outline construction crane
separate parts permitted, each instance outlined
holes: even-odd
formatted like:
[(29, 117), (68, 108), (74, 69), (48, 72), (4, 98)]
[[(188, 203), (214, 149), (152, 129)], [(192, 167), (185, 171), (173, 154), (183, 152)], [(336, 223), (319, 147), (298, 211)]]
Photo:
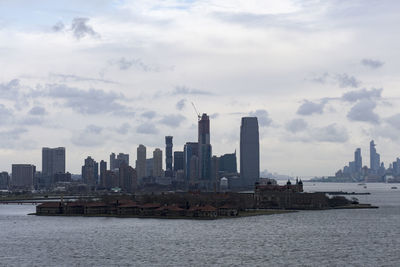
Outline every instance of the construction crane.
[(201, 115), (200, 114), (196, 108), (195, 104), (192, 102), (191, 103), (192, 105), (198, 118), (199, 121), (201, 119)]

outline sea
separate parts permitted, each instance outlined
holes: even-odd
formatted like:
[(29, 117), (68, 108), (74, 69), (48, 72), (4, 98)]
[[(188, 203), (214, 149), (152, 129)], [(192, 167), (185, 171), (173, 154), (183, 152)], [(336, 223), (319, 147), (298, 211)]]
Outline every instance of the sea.
[(228, 219), (208, 220), (117, 218), (91, 217), (50, 217), (26, 215), (35, 211), (35, 205), (0, 205), (0, 266), (400, 266), (400, 184), (369, 183), (363, 186), (353, 183), (304, 183), (304, 189), (309, 192), (325, 191), (369, 192), (370, 195), (348, 196), (358, 198), (361, 203), (369, 203), (380, 207), (375, 209), (304, 211), (292, 213)]

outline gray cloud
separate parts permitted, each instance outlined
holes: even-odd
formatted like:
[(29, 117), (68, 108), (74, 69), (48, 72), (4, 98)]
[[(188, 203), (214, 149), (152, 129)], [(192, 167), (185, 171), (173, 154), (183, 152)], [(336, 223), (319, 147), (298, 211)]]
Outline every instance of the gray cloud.
[(18, 79), (14, 79), (7, 83), (1, 83), (0, 86), (0, 98), (5, 99), (14, 100), (18, 99), (20, 92), (20, 80)]
[(59, 32), (65, 29), (65, 26), (63, 22), (60, 21), (56, 23), (52, 28), (53, 31), (58, 32)]
[(8, 130), (0, 131), (0, 148), (9, 149), (15, 149), (20, 147), (24, 148), (28, 148), (32, 147), (32, 142), (25, 142), (21, 140), (21, 136), (29, 131), (25, 128), (18, 127), (20, 128), (16, 128)]
[(0, 125), (2, 125), (7, 124), (11, 122), (13, 117), (13, 111), (2, 104), (0, 104)]
[(109, 114), (119, 116), (134, 116), (135, 113), (128, 107), (117, 102), (126, 99), (124, 95), (111, 92), (106, 92), (102, 90), (95, 89), (83, 90), (61, 84), (51, 84), (46, 86), (46, 90), (33, 91), (31, 94), (36, 97), (40, 96), (61, 99), (65, 101), (64, 105), (74, 110), (79, 113), (92, 115), (93, 114)]
[(367, 67), (369, 67), (373, 69), (376, 69), (382, 67), (384, 64), (384, 62), (377, 60), (369, 59), (365, 58), (361, 60), (361, 64)]
[(132, 127), (127, 123), (123, 123), (120, 127), (116, 129), (116, 132), (122, 135), (124, 135), (128, 133), (130, 128)]
[(46, 112), (45, 108), (37, 106), (36, 106), (32, 108), (29, 112), (30, 115), (37, 116), (42, 116), (46, 114)]
[(103, 128), (99, 126), (93, 125), (88, 125), (85, 130), (86, 133), (96, 134), (100, 134), (103, 130)]
[(28, 116), (19, 121), (19, 124), (22, 125), (26, 126), (27, 125), (42, 125), (44, 123), (44, 119), (42, 117), (34, 116)]
[(335, 124), (331, 124), (325, 127), (317, 128), (316, 128), (312, 130), (312, 135), (311, 133), (312, 139), (313, 139), (320, 142), (326, 142), (343, 143), (347, 141), (348, 139), (348, 135), (347, 131), (344, 127), (340, 127)]
[(114, 62), (112, 60), (111, 64), (117, 64), (120, 70), (127, 70), (131, 68), (132, 67), (134, 67), (141, 70), (145, 72), (157, 72), (160, 70), (159, 69), (153, 66), (146, 64), (139, 58), (134, 58), (129, 60), (123, 57)]
[(136, 128), (136, 132), (142, 134), (156, 134), (158, 133), (158, 129), (156, 128), (154, 124), (150, 123), (143, 123)]
[(49, 73), (50, 78), (57, 78), (59, 81), (64, 83), (72, 81), (77, 82), (83, 82), (87, 81), (92, 82), (97, 82), (109, 84), (120, 84), (117, 82), (112, 81), (108, 80), (95, 78), (84, 77), (75, 75), (67, 74)]
[(160, 123), (164, 124), (171, 127), (178, 127), (186, 118), (183, 116), (179, 114), (171, 114), (169, 115), (165, 115), (160, 121)]
[(266, 110), (260, 109), (249, 113), (249, 116), (254, 116), (258, 118), (258, 122), (261, 127), (265, 127), (271, 125), (272, 121), (272, 120), (269, 116), (268, 112)]
[(86, 36), (97, 37), (99, 37), (99, 34), (96, 32), (94, 30), (91, 26), (87, 24), (89, 20), (89, 18), (77, 17), (78, 18), (74, 18), (71, 25), (71, 30), (76, 39), (80, 39)]
[(176, 86), (174, 91), (172, 91), (171, 95), (214, 95), (211, 92), (197, 89), (193, 89), (185, 86)]
[(344, 94), (343, 93), (342, 99), (345, 101), (351, 102), (355, 102), (359, 100), (366, 99), (376, 99), (381, 98), (381, 94), (383, 90), (382, 88), (379, 89), (373, 88), (370, 90), (363, 88), (364, 89), (353, 91), (348, 92)]
[(141, 116), (146, 118), (149, 119), (153, 119), (157, 114), (156, 112), (152, 111), (145, 111), (147, 112), (143, 112), (141, 115)]
[(306, 129), (308, 125), (306, 121), (302, 119), (294, 119), (286, 123), (285, 128), (289, 131), (293, 133), (294, 133), (305, 130)]
[(376, 106), (376, 104), (373, 100), (364, 99), (359, 102), (351, 108), (347, 115), (347, 118), (352, 121), (357, 121), (366, 122), (374, 124), (379, 124), (380, 120), (379, 115), (373, 112)]
[(71, 141), (74, 145), (78, 146), (89, 147), (93, 147), (97, 146), (102, 145), (105, 143), (105, 139), (103, 135), (102, 136), (103, 128), (95, 125), (88, 125), (86, 128), (78, 132), (77, 132), (72, 136)]
[(176, 104), (176, 108), (179, 110), (182, 110), (185, 106), (186, 100), (184, 99), (179, 100)]
[(316, 76), (311, 78), (311, 81), (324, 84), (326, 83), (329, 77), (329, 74), (326, 72), (318, 76)]
[(324, 107), (326, 103), (326, 100), (322, 100), (321, 103), (316, 103), (308, 100), (304, 100), (303, 104), (298, 108), (297, 113), (297, 114), (307, 116), (307, 115), (311, 115), (315, 113), (322, 114), (323, 112)]
[(344, 73), (342, 74), (336, 74), (335, 78), (338, 83), (340, 87), (344, 88), (349, 87), (357, 88), (360, 84), (361, 82), (358, 80), (353, 76), (349, 76), (348, 74)]
[(400, 113), (398, 113), (386, 119), (385, 120), (388, 124), (397, 129), (400, 130)]

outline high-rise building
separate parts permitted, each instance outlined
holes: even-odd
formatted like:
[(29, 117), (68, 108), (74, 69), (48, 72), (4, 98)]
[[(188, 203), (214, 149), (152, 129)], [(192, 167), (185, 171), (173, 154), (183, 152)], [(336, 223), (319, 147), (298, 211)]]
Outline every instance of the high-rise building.
[(198, 166), (197, 162), (194, 164), (192, 158), (195, 157), (196, 161), (198, 158), (198, 149), (199, 147), (197, 142), (187, 142), (184, 146), (184, 174), (186, 181), (191, 181), (190, 177), (192, 177), (195, 181), (197, 178)]
[(10, 178), (8, 173), (6, 172), (1, 172), (0, 175), (0, 190), (8, 190), (10, 185)]
[(111, 171), (115, 169), (115, 166), (114, 165), (116, 160), (116, 156), (115, 153), (111, 153), (110, 156), (110, 169)]
[(356, 173), (361, 173), (362, 166), (362, 162), (361, 149), (359, 148), (358, 147), (354, 153), (355, 170)]
[(259, 143), (259, 130), (257, 117), (243, 117), (241, 121), (240, 140), (240, 175), (242, 182), (243, 186), (254, 186), (255, 182), (259, 181), (260, 166)]
[(37, 168), (33, 165), (29, 164), (12, 164), (12, 172), (11, 179), (12, 187), (15, 188), (20, 189), (29, 190), (33, 189), (35, 173)]
[(115, 157), (115, 153), (111, 153), (110, 156), (110, 170), (114, 170), (119, 168), (122, 162), (125, 162), (129, 167), (129, 154), (120, 153), (116, 156)]
[(372, 173), (377, 173), (380, 167), (380, 155), (376, 152), (375, 143), (374, 145), (374, 140), (371, 140), (370, 145), (370, 169)]
[(128, 192), (131, 193), (137, 190), (137, 179), (136, 170), (130, 166), (125, 163), (127, 162), (123, 161), (122, 161), (120, 165), (118, 173), (119, 173), (119, 186), (124, 192)]
[(154, 161), (153, 158), (148, 158), (150, 159), (146, 159), (146, 177), (153, 177), (153, 165)]
[(156, 177), (161, 177), (163, 176), (162, 163), (162, 151), (158, 148), (156, 148), (153, 153), (153, 176)]
[(173, 137), (171, 136), (167, 136), (165, 137), (166, 147), (166, 151), (165, 149), (166, 157), (166, 175), (167, 177), (171, 177), (173, 173), (172, 170), (174, 169), (172, 168), (173, 160), (172, 154), (173, 148)]
[(107, 167), (107, 162), (106, 162), (103, 160), (101, 160), (100, 163), (100, 185), (103, 187), (107, 186), (106, 185), (106, 180), (105, 182)]
[(140, 182), (143, 177), (146, 177), (146, 148), (144, 145), (140, 144), (137, 149), (137, 159), (136, 164), (137, 178)]
[(207, 180), (211, 179), (211, 164), (212, 150), (210, 142), (210, 123), (208, 114), (203, 113), (198, 123), (198, 156), (199, 160), (198, 165), (199, 171), (198, 178), (202, 180)]
[(99, 176), (98, 173), (98, 164), (94, 159), (89, 156), (85, 159), (84, 164), (82, 167), (82, 179), (84, 183), (92, 187), (97, 185)]
[(175, 172), (179, 170), (183, 170), (184, 168), (184, 152), (182, 151), (175, 151), (174, 154), (174, 170)]
[(43, 147), (42, 150), (42, 175), (45, 176), (52, 176), (56, 173), (65, 173), (66, 165), (65, 148), (63, 147), (53, 148)]
[(218, 171), (222, 172), (233, 173), (237, 173), (237, 166), (236, 151), (233, 153), (229, 154), (225, 154), (220, 157), (219, 158), (219, 166)]

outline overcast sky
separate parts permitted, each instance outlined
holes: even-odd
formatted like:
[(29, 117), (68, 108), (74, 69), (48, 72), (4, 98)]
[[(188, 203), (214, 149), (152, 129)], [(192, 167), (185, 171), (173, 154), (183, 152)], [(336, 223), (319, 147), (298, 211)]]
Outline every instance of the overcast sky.
[(111, 152), (129, 153), (133, 167), (138, 144), (146, 144), (148, 157), (152, 156), (153, 148), (160, 147), (165, 154), (165, 135), (174, 135), (174, 150), (182, 150), (184, 142), (197, 140), (197, 117), (191, 105), (192, 100), (199, 111), (210, 114), (211, 140), (214, 156), (239, 151), (240, 120), (242, 116), (258, 116), (260, 127), (261, 170), (298, 176), (331, 175), (353, 158), (354, 149), (361, 146), (364, 165), (369, 164), (369, 140), (374, 139), (382, 159), (387, 165), (400, 155), (400, 74), (400, 1), (375, 0), (345, 1), (235, 0), (191, 1), (187, 0), (143, 1), (40, 1), (0, 0), (0, 170), (10, 171), (12, 163), (32, 163), (41, 168), (41, 147), (65, 146), (67, 153), (67, 170), (78, 174), (84, 159), (89, 155), (97, 160), (108, 159)]

